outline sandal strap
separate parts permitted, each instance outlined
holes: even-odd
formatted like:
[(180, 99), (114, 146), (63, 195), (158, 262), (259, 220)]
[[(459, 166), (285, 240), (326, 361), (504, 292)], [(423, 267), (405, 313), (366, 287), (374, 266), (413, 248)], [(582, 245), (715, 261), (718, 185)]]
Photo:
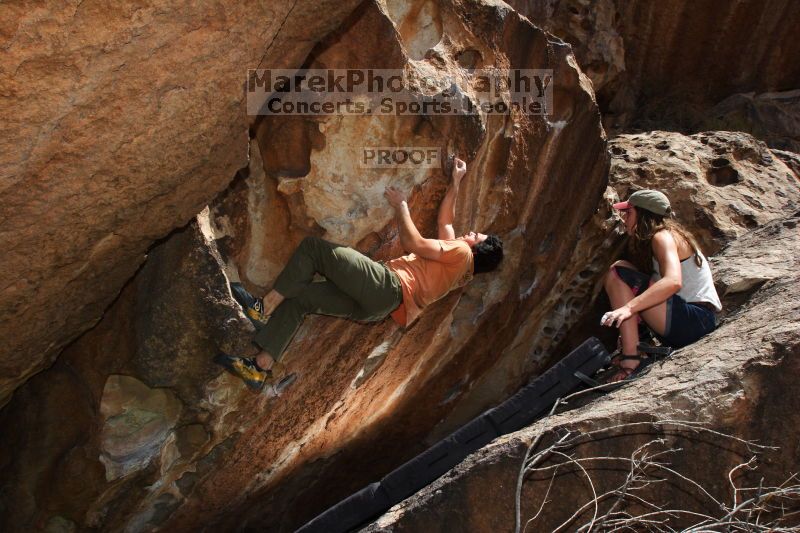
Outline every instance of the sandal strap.
[(606, 377), (603, 381), (606, 383), (611, 383), (613, 378), (620, 376), (617, 380), (613, 380), (618, 382), (626, 379), (630, 377), (636, 370), (635, 368), (617, 367), (616, 371), (611, 375)]
[(634, 355), (621, 355), (619, 359), (620, 362), (628, 360), (638, 361), (641, 362), (645, 359), (642, 355), (638, 354)]

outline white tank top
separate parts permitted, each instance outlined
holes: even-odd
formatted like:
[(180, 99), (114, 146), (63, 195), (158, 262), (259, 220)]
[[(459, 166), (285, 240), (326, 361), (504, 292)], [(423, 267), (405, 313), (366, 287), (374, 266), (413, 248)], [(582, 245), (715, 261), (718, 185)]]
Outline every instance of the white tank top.
[[(694, 259), (693, 255), (681, 261), (682, 287), (678, 295), (688, 302), (706, 302), (711, 304), (718, 312), (722, 310), (722, 306), (713, 282), (712, 274), (707, 260), (698, 249), (697, 254), (702, 259), (702, 266), (698, 267)], [(653, 262), (654, 273), (652, 277), (653, 281), (658, 281), (661, 277), (658, 263), (654, 257)]]

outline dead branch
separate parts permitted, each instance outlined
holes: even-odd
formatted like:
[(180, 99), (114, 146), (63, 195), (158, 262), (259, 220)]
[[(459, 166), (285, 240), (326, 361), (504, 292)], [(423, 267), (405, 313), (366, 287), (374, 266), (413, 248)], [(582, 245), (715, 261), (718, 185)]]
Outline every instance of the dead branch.
[[(787, 519), (800, 513), (800, 486), (794, 473), (778, 487), (765, 487), (762, 479), (757, 487), (738, 487), (733, 476), (742, 469), (757, 470), (757, 455), (778, 449), (707, 428), (696, 422), (681, 420), (657, 420), (649, 422), (628, 422), (586, 432), (572, 430), (561, 436), (545, 448), (538, 450), (544, 435), (552, 431), (541, 430), (526, 451), (519, 473), (516, 494), (516, 532), (521, 524), (521, 497), (522, 483), (534, 474), (541, 475), (553, 471), (546, 493), (535, 515), (525, 522), (525, 529), (541, 517), (549, 501), (548, 497), (560, 470), (568, 467), (579, 470), (591, 490), (591, 497), (553, 531), (559, 531), (570, 526), (590, 510), (592, 514), (586, 523), (575, 527), (577, 532), (604, 531), (676, 531), (671, 524), (680, 518), (695, 523), (681, 529), (688, 532), (713, 531), (788, 531), (800, 533), (800, 526), (789, 525)], [(669, 459), (683, 450), (679, 448), (656, 449), (667, 444), (664, 438), (653, 439), (635, 449), (626, 457), (576, 457), (576, 452), (580, 447), (601, 438), (612, 436), (624, 437), (642, 429), (650, 429), (667, 435), (706, 434), (745, 446), (754, 455), (747, 462), (736, 465), (728, 471), (727, 478), (732, 490), (731, 504), (720, 501), (700, 483), (672, 467)], [(713, 503), (718, 512), (700, 512), (689, 509), (668, 509), (642, 496), (642, 489), (668, 480), (672, 480), (692, 492), (703, 495)], [(599, 494), (592, 476), (584, 465), (605, 462), (627, 465), (627, 475), (619, 486)], [(621, 508), (627, 504), (639, 505), (641, 512), (635, 515)], [(563, 402), (559, 399), (550, 414)]]

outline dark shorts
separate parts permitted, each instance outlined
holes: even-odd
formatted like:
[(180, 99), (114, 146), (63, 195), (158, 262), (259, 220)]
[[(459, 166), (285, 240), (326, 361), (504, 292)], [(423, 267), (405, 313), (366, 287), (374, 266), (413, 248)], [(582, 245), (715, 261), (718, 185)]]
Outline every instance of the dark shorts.
[[(680, 348), (696, 341), (716, 328), (716, 315), (712, 310), (701, 304), (687, 302), (680, 296), (676, 294), (667, 299), (666, 324), (664, 335), (655, 334), (663, 343), (674, 348)], [(634, 295), (638, 295), (650, 286), (650, 276), (641, 272), (622, 266), (614, 267), (617, 274), (632, 290)]]

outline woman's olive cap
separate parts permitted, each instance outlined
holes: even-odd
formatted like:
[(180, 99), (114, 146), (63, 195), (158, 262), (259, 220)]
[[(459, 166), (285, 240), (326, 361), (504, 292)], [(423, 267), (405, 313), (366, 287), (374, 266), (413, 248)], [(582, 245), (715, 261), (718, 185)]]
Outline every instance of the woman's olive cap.
[(639, 208), (645, 209), (653, 213), (663, 216), (667, 215), (671, 211), (671, 206), (668, 198), (662, 192), (655, 190), (639, 190), (630, 195), (627, 201), (614, 204), (614, 208), (620, 210), (628, 209), (632, 206)]

